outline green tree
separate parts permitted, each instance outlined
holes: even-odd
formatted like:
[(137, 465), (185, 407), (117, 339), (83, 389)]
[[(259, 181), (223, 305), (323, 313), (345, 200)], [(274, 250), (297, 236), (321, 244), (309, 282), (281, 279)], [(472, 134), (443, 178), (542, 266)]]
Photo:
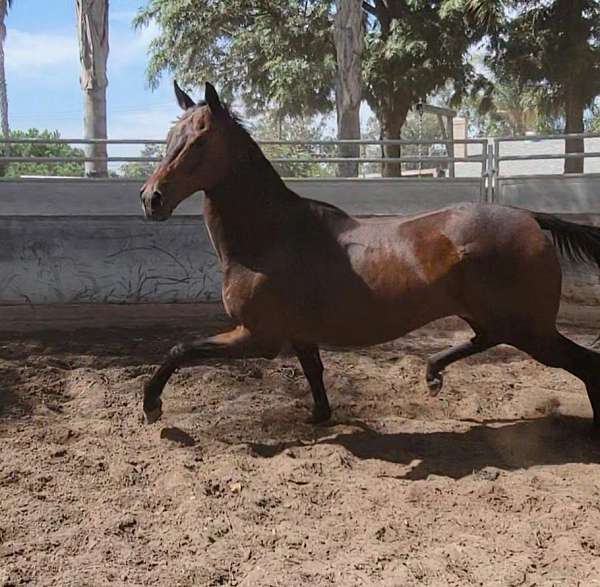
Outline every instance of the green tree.
[[(327, 134), (324, 121), (317, 118), (307, 119), (287, 117), (283, 118), (271, 113), (255, 119), (249, 126), (254, 137), (259, 141), (322, 141), (334, 139)], [(272, 145), (266, 144), (261, 146), (268, 159), (280, 159), (284, 158), (297, 159), (309, 159), (319, 156), (335, 157), (335, 150), (329, 145)], [(335, 164), (312, 162), (305, 163), (287, 162), (273, 162), (274, 166), (283, 178), (329, 176), (334, 175)]]
[[(12, 162), (2, 167), (2, 175), (12, 177), (27, 175), (58, 176), (84, 176), (84, 162), (64, 162), (60, 163), (40, 162)], [(15, 143), (11, 145), (10, 157), (84, 157), (85, 155), (82, 149), (74, 148), (67, 144), (45, 144), (41, 142), (32, 144), (28, 143)], [(14, 130), (10, 133), (11, 138), (31, 138), (43, 140), (51, 140), (60, 139), (59, 131), (54, 131), (30, 129), (26, 131)]]
[[(156, 83), (163, 72), (174, 74), (189, 86), (198, 86), (207, 78), (220, 84), (228, 98), (239, 97), (252, 114), (274, 108), (278, 116), (307, 116), (332, 110), (336, 68), (333, 15), (334, 2), (322, 0), (233, 0), (229, 1), (149, 0), (147, 7), (141, 10), (133, 23), (144, 27), (154, 20), (162, 32), (151, 45), (148, 75), (151, 83)], [(487, 30), (473, 4), (476, 0), (367, 0), (361, 4), (365, 11), (366, 29), (365, 50), (362, 63), (366, 99), (378, 117), (384, 138), (398, 138), (410, 107), (452, 80), (457, 96), (461, 94), (477, 75), (465, 58), (466, 52)], [(385, 164), (384, 175), (394, 175), (400, 172), (400, 165)], [(399, 157), (399, 148), (388, 147), (385, 156)]]
[[(585, 112), (600, 93), (600, 3), (595, 0), (513, 0), (470, 0), (479, 2), (482, 15), (488, 14), (488, 10), (495, 10), (496, 17), (488, 20), (493, 22), (488, 63), (497, 76), (502, 79), (511, 78), (517, 80), (520, 86), (534, 97), (539, 110), (554, 119), (561, 117), (564, 122), (564, 133), (580, 133), (584, 131)], [(583, 172), (583, 159), (565, 159), (565, 173)], [(570, 139), (565, 142), (566, 153), (582, 152), (584, 148), (582, 139)], [(498, 8), (504, 4), (510, 9), (498, 17)]]
[(267, 110), (275, 109), (277, 116), (309, 116), (330, 110), (333, 104), (331, 92), (335, 77), (335, 55), (333, 39), (332, 3), (318, 0), (224, 0), (191, 2), (187, 0), (149, 0), (147, 6), (140, 10), (134, 21), (135, 27), (142, 27), (156, 21), (162, 33), (150, 44), (150, 59), (147, 72), (151, 85), (155, 86), (166, 71), (187, 86), (200, 86), (208, 79), (219, 84), (221, 94), (230, 101), (239, 96), (250, 114), (262, 114)]
[[(132, 162), (123, 164), (119, 170), (119, 175), (124, 177), (137, 178), (147, 178), (152, 174), (156, 166), (156, 162)], [(146, 144), (139, 155), (142, 157), (154, 158), (161, 159), (164, 155), (164, 145), (160, 144)]]
[(459, 108), (460, 114), (468, 119), (471, 131), (474, 135), (487, 137), (496, 136), (519, 136), (531, 132), (551, 134), (561, 132), (560, 126), (562, 123), (559, 117), (553, 116), (539, 108), (537, 96), (526, 88), (522, 87), (517, 80), (509, 78), (505, 79), (498, 79), (492, 76), (483, 86), (464, 97)]
[(586, 131), (591, 133), (600, 134), (600, 104), (596, 100), (589, 111), (589, 116), (586, 122)]
[[(479, 77), (466, 57), (469, 48), (481, 39), (486, 31), (486, 25), (474, 7), (474, 0), (372, 0), (362, 4), (370, 15), (366, 46), (364, 71), (367, 101), (376, 114), (381, 126), (382, 139), (398, 139), (409, 111), (420, 99), (436, 93), (450, 84), (454, 89), (453, 104), (457, 104), (459, 99)], [(387, 176), (400, 175), (400, 164), (389, 163), (383, 166), (383, 174)], [(399, 146), (388, 146), (384, 149), (386, 157), (400, 157)]]
[[(444, 135), (439, 122), (437, 116), (425, 113), (422, 118), (414, 108), (407, 115), (402, 131), (402, 139), (409, 140), (424, 140), (428, 141), (439, 140), (439, 143), (424, 145), (412, 144), (403, 146), (402, 151), (403, 156), (409, 157), (448, 156)], [(377, 140), (381, 135), (381, 130), (378, 120), (374, 117), (370, 117), (363, 134), (365, 138)], [(417, 162), (402, 163), (402, 170), (415, 170), (421, 168), (438, 168), (443, 169), (447, 168), (447, 164), (440, 162), (430, 162), (424, 161), (421, 165)], [(382, 170), (382, 165), (378, 163), (369, 163), (364, 165), (363, 173), (370, 175), (379, 175)], [(381, 154), (381, 147), (374, 145), (368, 145), (365, 149), (366, 158), (374, 158)]]

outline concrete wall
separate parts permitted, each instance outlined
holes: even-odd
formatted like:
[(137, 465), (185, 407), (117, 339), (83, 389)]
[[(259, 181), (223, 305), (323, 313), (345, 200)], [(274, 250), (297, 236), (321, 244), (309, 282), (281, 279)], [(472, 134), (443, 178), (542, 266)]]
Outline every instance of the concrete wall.
[[(109, 303), (152, 303), (217, 301), (220, 297), (220, 270), (203, 224), (201, 195), (197, 194), (186, 201), (166, 224), (143, 221), (139, 197), (140, 182), (126, 180), (32, 179), (0, 181), (0, 304)], [(463, 201), (479, 201), (485, 198), (479, 178), (454, 179), (348, 180), (341, 179), (289, 181), (290, 187), (302, 195), (330, 202), (354, 214), (405, 214), (432, 209)], [(496, 198), (503, 203), (563, 214), (576, 221), (600, 225), (600, 175), (563, 178), (510, 178), (502, 180)], [(600, 271), (586, 267), (574, 267), (564, 264), (566, 278), (563, 290), (566, 299), (579, 303), (600, 304)]]
[(147, 223), (138, 217), (106, 216), (22, 216), (0, 217), (0, 303), (8, 304), (29, 303), (35, 304), (100, 302), (109, 303), (214, 301), (220, 297), (220, 279), (217, 261), (207, 236), (201, 216), (178, 216), (165, 223)]
[[(306, 179), (288, 180), (287, 185), (301, 196), (322, 200), (341, 207), (353, 214), (380, 214), (411, 213), (465, 201), (478, 201), (484, 197), (480, 178), (434, 179), (430, 178), (382, 179)], [(136, 180), (73, 179), (0, 179), (0, 216), (131, 216), (139, 218), (142, 213), (139, 196), (141, 182)], [(202, 215), (202, 197), (199, 192), (185, 201), (175, 210), (175, 215)]]
[(558, 214), (575, 214), (600, 215), (600, 174), (594, 174), (578, 175), (562, 176), (530, 176), (502, 177), (498, 178), (494, 201), (498, 203)]
[[(201, 195), (197, 194), (185, 202), (167, 223), (144, 222), (139, 199), (140, 181), (60, 179), (0, 180), (0, 304), (185, 302), (214, 301), (220, 299), (220, 271), (203, 223)], [(340, 206), (354, 214), (381, 214), (410, 213), (466, 200), (477, 201), (481, 198), (481, 187), (478, 179), (448, 180), (378, 180), (336, 180), (321, 181), (299, 180), (290, 183), (291, 187), (302, 195), (324, 200)]]

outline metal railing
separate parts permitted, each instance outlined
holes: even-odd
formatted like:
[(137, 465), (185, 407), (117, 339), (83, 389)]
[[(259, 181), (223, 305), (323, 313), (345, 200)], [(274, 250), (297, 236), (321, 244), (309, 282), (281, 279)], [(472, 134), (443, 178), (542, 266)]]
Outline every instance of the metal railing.
[(584, 140), (595, 139), (600, 139), (600, 134), (596, 133), (571, 133), (569, 134), (545, 135), (525, 135), (510, 137), (501, 137), (493, 139), (494, 147), (494, 172), (495, 176), (500, 176), (500, 166), (502, 162), (513, 161), (568, 159), (577, 159), (596, 158), (600, 157), (600, 151), (563, 153), (551, 153), (516, 155), (501, 155), (500, 151), (502, 143), (530, 142), (537, 143), (552, 141), (563, 141), (566, 139), (580, 139)]
[[(317, 140), (309, 141), (272, 140), (258, 141), (260, 147), (284, 147), (293, 148), (304, 152), (291, 157), (279, 156), (268, 157), (272, 163), (289, 165), (304, 164), (334, 165), (348, 163), (355, 163), (359, 165), (373, 164), (383, 167), (386, 163), (403, 164), (417, 164), (421, 168), (427, 165), (448, 167), (450, 177), (454, 177), (456, 163), (478, 163), (481, 167), (481, 177), (486, 178), (489, 172), (487, 149), (487, 139), (460, 139), (452, 141), (452, 154), (456, 145), (464, 145), (465, 157), (445, 155), (424, 155), (391, 157), (367, 155), (367, 147), (404, 146), (431, 147), (438, 144), (448, 150), (448, 140), (410, 140), (406, 139), (390, 140)], [(23, 163), (57, 164), (62, 163), (81, 163), (97, 161), (105, 161), (109, 163), (158, 163), (162, 158), (134, 155), (109, 155), (105, 157), (77, 156), (16, 156), (10, 154), (10, 145), (82, 145), (103, 144), (109, 146), (164, 145), (166, 141), (153, 139), (76, 139), (62, 138), (52, 139), (30, 138), (0, 138), (0, 160), (0, 164)], [(311, 148), (317, 147), (336, 150), (343, 145), (355, 145), (363, 148), (359, 157), (341, 157), (330, 153), (312, 152)], [(469, 145), (479, 145), (481, 154), (468, 155)]]
[[(492, 179), (492, 186), (490, 192), (490, 201), (494, 201), (500, 190), (499, 182), (509, 177), (518, 177), (522, 174), (503, 175), (501, 168), (502, 163), (517, 162), (534, 162), (575, 159), (592, 160), (600, 158), (600, 151), (567, 152), (549, 152), (543, 153), (535, 152), (524, 154), (501, 154), (502, 144), (527, 143), (539, 144), (557, 141), (563, 142), (567, 139), (576, 139), (587, 140), (600, 139), (600, 133), (565, 133), (553, 135), (524, 135), (509, 137), (499, 137), (493, 139), (493, 146), (488, 147), (494, 150), (490, 158), (493, 164)], [(553, 169), (545, 169), (535, 165), (535, 169), (527, 170), (526, 177), (535, 178), (552, 176), (557, 177), (573, 177), (573, 174), (565, 174)], [(600, 174), (600, 164), (597, 170)]]
[[(406, 139), (390, 140), (361, 139), (357, 140), (310, 140), (306, 141), (274, 140), (259, 141), (259, 145), (265, 149), (271, 162), (282, 167), (283, 171), (293, 169), (296, 177), (302, 177), (303, 165), (316, 164), (310, 170), (310, 179), (333, 175), (331, 166), (353, 162), (359, 166), (361, 177), (378, 178), (385, 163), (413, 166), (412, 170), (402, 169), (406, 176), (394, 179), (401, 181), (409, 177), (431, 177), (432, 171), (443, 167), (448, 170), (448, 180), (458, 176), (479, 177), (482, 187), (483, 200), (493, 201), (499, 182), (503, 177), (503, 165), (508, 165), (512, 162), (533, 162), (571, 159), (600, 160), (600, 133), (594, 134), (579, 133), (552, 135), (528, 135), (487, 139), (454, 139), (449, 149), (447, 139), (415, 140)], [(160, 157), (141, 156), (139, 152), (129, 154), (122, 151), (141, 146), (164, 145), (165, 140), (149, 139), (134, 139), (24, 138), (0, 139), (0, 165), (8, 165), (12, 163), (45, 164), (75, 163), (80, 164), (91, 161), (107, 161), (111, 166), (111, 172), (121, 172), (118, 177), (127, 177), (117, 165), (127, 163), (154, 164), (160, 161)], [(119, 152), (108, 153), (107, 157), (71, 156), (18, 156), (14, 154), (17, 145), (76, 145), (104, 144)], [(547, 150), (549, 141), (564, 142), (566, 139), (598, 139), (597, 150), (577, 153), (557, 152), (556, 147), (550, 152), (540, 152), (529, 146), (532, 152), (519, 154), (503, 152), (503, 145), (519, 143), (543, 144)], [(417, 149), (417, 153), (406, 154), (398, 157), (386, 157), (383, 153), (384, 146), (396, 146)], [(337, 154), (339, 147), (344, 145), (354, 145), (360, 147), (360, 157), (342, 157)], [(477, 164), (478, 171), (467, 173), (464, 168), (456, 167), (464, 164)], [(534, 177), (541, 174), (532, 163), (525, 175)], [(448, 151), (454, 153), (463, 151), (462, 156), (448, 155)], [(372, 172), (367, 176), (364, 171), (368, 164)], [(15, 147), (12, 154), (4, 150), (11, 146)], [(439, 146), (438, 152), (431, 152), (433, 146)], [(286, 149), (290, 150), (290, 155), (285, 154)], [(553, 174), (560, 174), (556, 169)]]

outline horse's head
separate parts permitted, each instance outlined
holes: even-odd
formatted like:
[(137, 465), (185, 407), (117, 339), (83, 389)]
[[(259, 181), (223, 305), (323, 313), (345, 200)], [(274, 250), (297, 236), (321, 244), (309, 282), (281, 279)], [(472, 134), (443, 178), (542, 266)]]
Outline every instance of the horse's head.
[(221, 102), (215, 89), (211, 84), (206, 83), (204, 102), (195, 103), (175, 82), (175, 92), (178, 102), (184, 113), (173, 126), (167, 136), (166, 152), (164, 158), (142, 187), (141, 196), (144, 212), (147, 218), (154, 220), (167, 220), (178, 204), (192, 194), (200, 190), (210, 190), (226, 178), (230, 172), (231, 161), (228, 136), (235, 122)]

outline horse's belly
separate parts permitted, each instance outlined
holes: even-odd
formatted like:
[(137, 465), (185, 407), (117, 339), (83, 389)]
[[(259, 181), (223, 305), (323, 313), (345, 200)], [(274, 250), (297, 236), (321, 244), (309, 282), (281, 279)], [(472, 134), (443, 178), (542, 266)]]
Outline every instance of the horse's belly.
[(392, 340), (433, 320), (458, 312), (452, 293), (455, 280), (452, 274), (456, 258), (446, 242), (418, 260), (411, 254), (386, 249), (384, 255), (380, 249), (369, 256), (350, 256), (330, 263), (312, 262), (309, 271), (289, 271), (284, 278), (274, 274), (254, 272), (242, 267), (234, 267), (225, 272), (223, 298), (228, 314), (251, 330), (262, 335), (285, 340), (296, 340), (344, 346), (369, 345)]
[(463, 310), (459, 302), (460, 277), (457, 269), (460, 263), (460, 256), (448, 240), (444, 239), (435, 249), (436, 254), (424, 254), (419, 257), (390, 253), (378, 259), (366, 258), (355, 262), (356, 274), (361, 277), (360, 286), (349, 289), (334, 287), (333, 303), (325, 304), (327, 311), (320, 313), (321, 319), (317, 328), (321, 341), (333, 344), (369, 345), (395, 339), (432, 321), (449, 315), (460, 314)]
[[(342, 307), (337, 311), (332, 311), (321, 319), (314, 329), (315, 341), (334, 345), (349, 346), (365, 346), (393, 340), (426, 324), (442, 317), (459, 313), (461, 308), (447, 297), (421, 293), (418, 298), (408, 295), (384, 302), (376, 302), (358, 307)], [(306, 331), (305, 336), (311, 336)], [(344, 302), (340, 299), (340, 306)]]

